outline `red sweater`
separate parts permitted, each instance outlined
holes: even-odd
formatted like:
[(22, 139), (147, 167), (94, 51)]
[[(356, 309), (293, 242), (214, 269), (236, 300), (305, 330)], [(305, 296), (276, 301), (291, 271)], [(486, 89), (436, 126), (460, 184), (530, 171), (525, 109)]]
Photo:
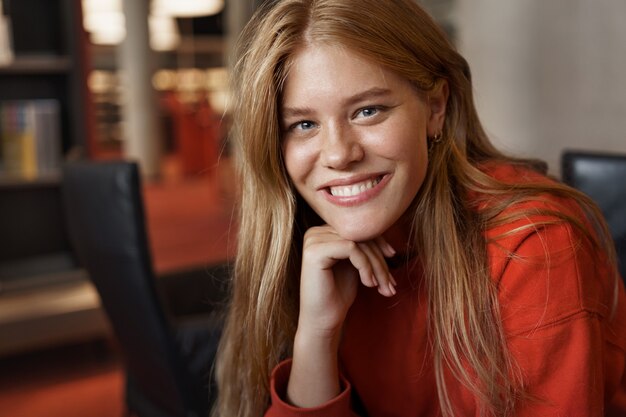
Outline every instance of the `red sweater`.
[[(611, 316), (614, 290), (611, 275), (602, 262), (603, 254), (594, 252), (573, 226), (562, 224), (529, 228), (487, 244), (491, 274), (498, 288), (501, 313), (510, 351), (522, 370), (530, 394), (541, 400), (521, 405), (514, 416), (549, 416), (584, 417), (626, 414), (626, 294), (620, 281), (617, 311)], [(396, 297), (385, 298), (372, 289), (362, 286), (344, 324), (344, 335), (339, 353), (344, 390), (337, 398), (316, 408), (303, 409), (290, 406), (284, 401), (290, 369), (290, 360), (278, 364), (271, 377), (271, 404), (265, 417), (311, 416), (338, 417), (357, 415), (352, 397), (359, 397), (364, 411), (369, 417), (441, 416), (427, 326), (427, 301), (419, 265), (415, 264), (392, 270), (398, 284)], [(457, 416), (479, 416), (479, 410), (473, 394), (459, 383), (448, 383), (448, 390)], [(540, 222), (546, 216), (535, 215), (486, 232), (488, 240), (517, 227)], [(501, 167), (491, 172), (501, 180), (520, 181), (520, 171)], [(556, 208), (558, 203), (564, 203), (571, 214), (579, 212), (572, 203), (548, 197), (548, 202), (524, 206)], [(545, 181), (535, 174), (524, 172), (529, 181)], [(512, 259), (510, 252), (519, 256)]]

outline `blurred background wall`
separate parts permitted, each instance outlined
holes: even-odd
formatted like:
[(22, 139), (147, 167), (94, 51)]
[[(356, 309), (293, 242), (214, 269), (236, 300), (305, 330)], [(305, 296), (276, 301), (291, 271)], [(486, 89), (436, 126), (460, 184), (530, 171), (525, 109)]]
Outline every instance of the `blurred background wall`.
[(626, 153), (626, 83), (622, 80), (626, 72), (626, 3), (622, 0), (515, 0), (509, 1), (487, 0), (457, 0), (455, 5), (449, 10), (459, 48), (469, 62), (473, 72), (476, 102), (485, 127), (496, 144), (503, 150), (546, 160), (553, 174), (558, 174), (559, 158), (563, 148), (575, 148)]

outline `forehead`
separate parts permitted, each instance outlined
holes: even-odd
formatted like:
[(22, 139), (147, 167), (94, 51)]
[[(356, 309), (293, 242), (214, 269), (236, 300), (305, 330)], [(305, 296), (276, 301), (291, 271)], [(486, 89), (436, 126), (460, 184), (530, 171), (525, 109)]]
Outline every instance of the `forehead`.
[(383, 88), (393, 90), (410, 88), (411, 84), (405, 79), (371, 59), (342, 46), (323, 44), (310, 44), (296, 50), (288, 64), (285, 81), (281, 97), (283, 104), (305, 100), (309, 97), (324, 95), (335, 95), (339, 97), (352, 94), (356, 94), (361, 91), (373, 88)]

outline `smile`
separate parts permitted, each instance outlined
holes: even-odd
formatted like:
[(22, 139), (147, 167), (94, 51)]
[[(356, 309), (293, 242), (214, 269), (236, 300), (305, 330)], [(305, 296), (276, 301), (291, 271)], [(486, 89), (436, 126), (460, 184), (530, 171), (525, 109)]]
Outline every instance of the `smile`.
[(350, 185), (344, 186), (337, 186), (329, 187), (329, 191), (331, 195), (335, 196), (346, 197), (350, 197), (358, 195), (376, 186), (381, 181), (382, 177), (379, 177), (374, 179), (370, 179), (362, 182)]

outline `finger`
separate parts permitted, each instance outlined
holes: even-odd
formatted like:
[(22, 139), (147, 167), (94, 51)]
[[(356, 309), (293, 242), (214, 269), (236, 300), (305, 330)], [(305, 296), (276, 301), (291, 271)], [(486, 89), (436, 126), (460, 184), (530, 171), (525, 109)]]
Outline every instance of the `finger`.
[(385, 258), (385, 254), (383, 248), (381, 248), (381, 244), (386, 244), (388, 249), (390, 249), (395, 256), (395, 251), (383, 238), (382, 241), (374, 240), (371, 245), (375, 252), (379, 255), (378, 257), (379, 261), (383, 268), (383, 272), (386, 274), (385, 278), (392, 283), (394, 287), (392, 289), (395, 295), (395, 286), (397, 286), (397, 282), (393, 276), (390, 272), (387, 262)]
[(366, 254), (359, 248), (358, 244), (352, 241), (345, 240), (335, 233), (330, 231), (319, 230), (309, 234), (305, 243), (305, 252), (303, 262), (310, 262), (318, 265), (321, 269), (332, 270), (334, 275), (338, 273), (341, 274), (341, 268), (338, 269), (334, 267), (342, 260), (348, 260), (355, 269), (359, 276), (360, 281), (367, 287), (374, 287), (378, 285), (373, 273), (372, 266)]
[(357, 270), (359, 274), (361, 282), (368, 287), (377, 287), (380, 283), (376, 278), (372, 263), (367, 253), (363, 251), (361, 245), (351, 241), (347, 241), (350, 250), (348, 258), (351, 263)]
[(395, 251), (382, 239), (378, 243), (373, 241), (358, 243), (343, 239), (331, 226), (326, 225), (310, 228), (305, 235), (305, 251), (316, 259), (308, 259), (314, 261), (324, 269), (331, 269), (341, 260), (348, 259), (357, 271), (361, 282), (368, 287), (379, 287), (378, 291), (382, 294), (388, 296), (395, 294), (395, 281), (389, 272), (381, 245), (390, 254)]
[[(381, 235), (375, 239), (375, 242), (386, 257), (392, 257), (396, 255), (396, 251)], [(391, 273), (387, 269), (390, 281), (392, 282), (394, 286), (397, 286), (397, 282)]]
[(378, 290), (382, 295), (391, 296), (395, 294), (395, 290), (394, 285), (382, 252), (379, 245), (372, 241), (364, 242), (358, 244), (360, 249), (366, 254), (371, 265), (374, 276), (379, 285)]
[(360, 281), (367, 287), (377, 287), (379, 284), (375, 277), (372, 262), (367, 254), (362, 249), (360, 245), (352, 241), (344, 240), (336, 240), (338, 241), (326, 242), (325, 249), (331, 251), (334, 262), (347, 259), (358, 272)]
[(394, 248), (389, 244), (383, 236), (378, 236), (374, 241), (378, 246), (381, 250), (385, 257), (389, 258), (395, 256), (396, 252)]

